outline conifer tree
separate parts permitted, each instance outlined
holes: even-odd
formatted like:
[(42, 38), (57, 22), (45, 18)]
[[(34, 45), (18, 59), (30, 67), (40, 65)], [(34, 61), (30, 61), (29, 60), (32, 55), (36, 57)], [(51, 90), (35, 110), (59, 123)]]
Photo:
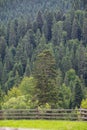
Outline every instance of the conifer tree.
[(36, 90), (37, 99), (38, 99), (40, 105), (44, 105), (45, 103), (49, 103), (50, 105), (55, 107), (54, 103), (55, 105), (57, 102), (57, 96), (56, 81), (56, 74), (57, 76), (55, 66), (55, 60), (50, 51), (48, 50), (44, 50), (43, 52), (39, 54), (35, 63), (34, 75), (37, 81)]
[(27, 63), (25, 70), (25, 76), (29, 77), (31, 74), (31, 68), (29, 59), (28, 58)]
[(1, 82), (3, 69), (3, 66), (1, 56), (0, 59), (0, 84)]
[(83, 98), (83, 93), (81, 83), (79, 79), (76, 79), (75, 84), (75, 89), (74, 102), (74, 107), (76, 107), (80, 108), (81, 102)]
[(72, 39), (76, 39), (81, 40), (81, 31), (80, 24), (77, 18), (74, 18), (73, 24), (72, 27)]
[(50, 41), (52, 37), (52, 30), (53, 20), (53, 16), (51, 12), (47, 12), (46, 16), (46, 20), (44, 26), (44, 31), (47, 41)]
[(36, 20), (37, 24), (37, 26), (40, 30), (41, 34), (42, 33), (43, 21), (42, 14), (39, 10)]
[(6, 42), (4, 37), (2, 35), (0, 38), (0, 54), (3, 62), (5, 56), (6, 46)]
[(59, 45), (60, 43), (61, 41), (62, 43), (63, 35), (63, 23), (64, 22), (60, 21), (56, 23), (54, 23), (52, 31), (52, 40), (54, 45)]
[(82, 35), (83, 41), (83, 43), (86, 47), (87, 43), (87, 18), (84, 18), (83, 25), (83, 31), (82, 29), (83, 33)]

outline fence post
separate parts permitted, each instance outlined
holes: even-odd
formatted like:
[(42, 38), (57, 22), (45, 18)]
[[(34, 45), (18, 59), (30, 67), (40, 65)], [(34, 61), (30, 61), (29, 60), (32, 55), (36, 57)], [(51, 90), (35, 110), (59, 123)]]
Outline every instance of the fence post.
[(81, 116), (82, 120), (83, 120), (87, 121), (87, 109), (81, 109)]

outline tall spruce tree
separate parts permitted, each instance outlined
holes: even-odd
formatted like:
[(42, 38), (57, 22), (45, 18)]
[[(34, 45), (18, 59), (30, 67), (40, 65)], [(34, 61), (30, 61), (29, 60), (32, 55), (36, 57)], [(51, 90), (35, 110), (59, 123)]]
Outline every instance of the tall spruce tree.
[(44, 31), (47, 41), (50, 41), (52, 37), (52, 30), (53, 20), (53, 16), (51, 12), (47, 12), (46, 15), (46, 19), (44, 27)]
[(83, 30), (82, 28), (83, 34), (82, 32), (83, 43), (86, 47), (87, 43), (87, 18), (84, 18), (83, 25)]
[(75, 82), (75, 89), (74, 102), (74, 107), (76, 107), (80, 108), (81, 102), (83, 98), (83, 93), (81, 83), (81, 81), (77, 78)]
[(39, 54), (35, 63), (34, 75), (37, 80), (36, 91), (35, 91), (37, 96), (38, 102), (39, 100), (39, 105), (43, 105), (47, 103), (48, 103), (52, 106), (50, 107), (55, 107), (55, 106), (57, 102), (57, 95), (58, 91), (57, 93), (56, 82), (56, 75), (57, 77), (55, 65), (55, 60), (52, 54), (49, 50), (44, 50), (43, 52)]
[(39, 11), (36, 19), (37, 23), (37, 27), (39, 28), (41, 33), (42, 33), (43, 22), (42, 13)]
[(72, 39), (76, 39), (81, 40), (81, 31), (80, 24), (77, 18), (75, 17), (73, 21), (72, 30)]

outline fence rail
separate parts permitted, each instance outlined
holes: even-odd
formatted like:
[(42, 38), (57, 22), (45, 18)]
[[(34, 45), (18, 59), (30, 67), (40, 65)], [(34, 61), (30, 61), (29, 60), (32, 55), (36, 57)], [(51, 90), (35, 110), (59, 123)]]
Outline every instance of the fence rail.
[(87, 121), (87, 109), (75, 109), (77, 110), (73, 109), (51, 109), (47, 110), (47, 109), (42, 110), (34, 109), (18, 109), (14, 110), (15, 109), (11, 110), (0, 110), (0, 120), (9, 119), (16, 119), (14, 120), (23, 119), (49, 119), (64, 120), (82, 120)]

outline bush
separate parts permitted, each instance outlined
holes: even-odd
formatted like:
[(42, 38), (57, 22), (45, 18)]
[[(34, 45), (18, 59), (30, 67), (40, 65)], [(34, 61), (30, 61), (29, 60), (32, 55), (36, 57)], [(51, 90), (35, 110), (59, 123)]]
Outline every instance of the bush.
[(85, 99), (83, 99), (81, 103), (81, 108), (87, 109), (87, 98)]

